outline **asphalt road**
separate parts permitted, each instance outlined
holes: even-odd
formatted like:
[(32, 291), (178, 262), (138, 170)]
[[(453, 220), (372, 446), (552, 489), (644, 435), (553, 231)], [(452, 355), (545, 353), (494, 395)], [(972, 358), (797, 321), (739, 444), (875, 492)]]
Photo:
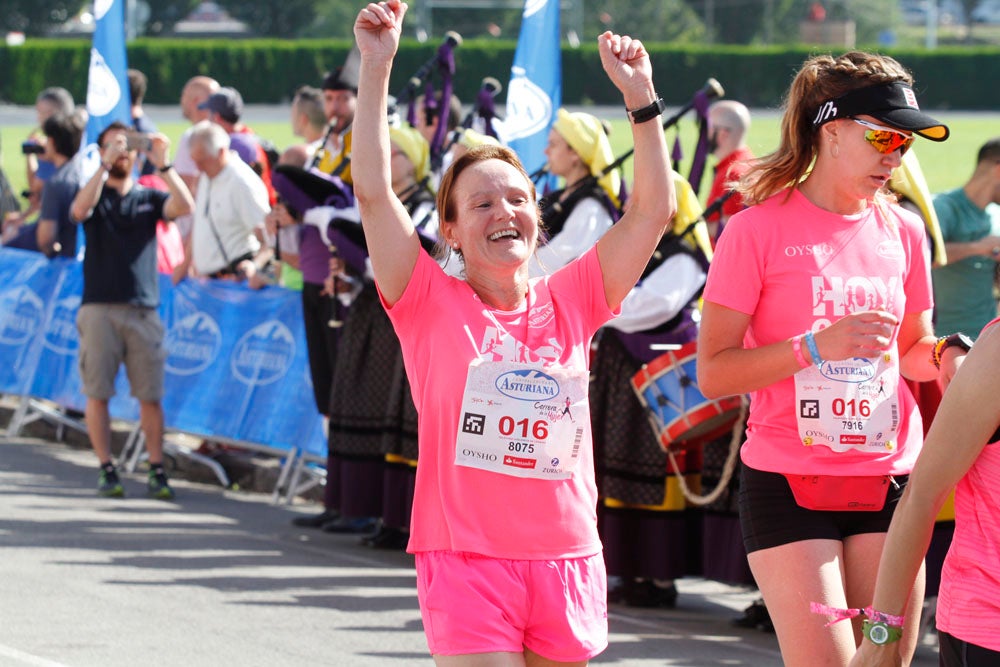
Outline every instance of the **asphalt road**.
[[(95, 465), (90, 451), (39, 439), (0, 439), (0, 665), (52, 667), (185, 666), (432, 665), (422, 633), (411, 556), (361, 547), (356, 536), (334, 535), (293, 527), (289, 520), (298, 513), (318, 509), (310, 505), (272, 507), (266, 495), (232, 491), (175, 479), (179, 499), (171, 503), (145, 499), (142, 476), (126, 476), (127, 499), (115, 500), (95, 497)], [(732, 627), (731, 620), (755, 598), (752, 591), (697, 579), (682, 579), (677, 609), (643, 610), (614, 605), (610, 613), (611, 647), (591, 664), (644, 667), (656, 665), (772, 667), (781, 664), (774, 635)], [(914, 664), (929, 667), (938, 663), (933, 649), (922, 647)]]

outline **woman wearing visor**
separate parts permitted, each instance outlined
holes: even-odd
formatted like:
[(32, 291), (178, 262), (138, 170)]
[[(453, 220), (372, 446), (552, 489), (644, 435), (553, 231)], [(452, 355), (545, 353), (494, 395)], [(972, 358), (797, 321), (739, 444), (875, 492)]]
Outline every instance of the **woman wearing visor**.
[[(888, 614), (871, 608), (876, 569), (892, 514), (921, 446), (922, 427), (915, 401), (900, 375), (923, 382), (937, 377), (931, 321), (932, 296), (922, 221), (896, 204), (885, 185), (917, 135), (940, 142), (948, 137), (948, 128), (919, 110), (910, 73), (890, 57), (852, 51), (839, 57), (819, 56), (807, 60), (790, 86), (778, 151), (756, 162), (741, 182), (740, 191), (752, 207), (733, 216), (720, 240), (707, 280), (698, 359), (699, 386), (707, 397), (751, 393), (747, 440), (740, 451), (744, 469), (740, 495), (741, 522), (750, 565), (775, 625), (785, 665), (847, 665), (864, 634), (896, 645), (907, 663), (915, 649), (923, 588), (921, 575), (909, 594), (907, 608)], [(945, 380), (954, 372), (956, 350), (946, 351), (941, 372)], [(852, 608), (838, 615), (854, 620), (833, 624), (822, 613)]]

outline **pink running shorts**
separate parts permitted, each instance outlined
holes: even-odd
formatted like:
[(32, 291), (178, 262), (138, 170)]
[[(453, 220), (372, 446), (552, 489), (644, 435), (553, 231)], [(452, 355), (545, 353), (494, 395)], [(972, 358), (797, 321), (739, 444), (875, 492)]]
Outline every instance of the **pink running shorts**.
[(607, 580), (603, 555), (555, 560), (508, 560), (452, 551), (433, 551), (416, 553), (417, 590), (426, 637), (431, 655), (459, 655), (498, 652), (523, 653), (525, 647), (549, 660), (567, 662), (588, 660), (602, 652), (608, 645), (607, 605)]

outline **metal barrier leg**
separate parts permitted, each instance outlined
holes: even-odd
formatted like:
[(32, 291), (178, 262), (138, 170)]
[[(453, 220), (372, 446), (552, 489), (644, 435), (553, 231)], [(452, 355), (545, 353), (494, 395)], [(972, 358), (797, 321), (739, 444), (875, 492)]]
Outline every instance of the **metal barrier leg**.
[(205, 466), (211, 470), (221, 485), (225, 488), (230, 488), (231, 482), (225, 470), (219, 462), (211, 458), (194, 451), (188, 447), (171, 442), (165, 439), (163, 444), (164, 448), (164, 452), (176, 456), (180, 456)]
[(280, 504), (282, 495), (293, 469), (300, 457), (300, 450), (296, 447), (291, 448), (286, 456), (273, 492), (271, 502), (274, 506)]
[(123, 470), (130, 473), (135, 471), (144, 451), (145, 437), (138, 423), (129, 434), (120, 456), (120, 460)]
[(7, 437), (17, 437), (25, 424), (25, 420), (28, 414), (30, 407), (31, 401), (30, 397), (25, 396), (21, 396), (19, 403), (11, 417), (6, 433)]

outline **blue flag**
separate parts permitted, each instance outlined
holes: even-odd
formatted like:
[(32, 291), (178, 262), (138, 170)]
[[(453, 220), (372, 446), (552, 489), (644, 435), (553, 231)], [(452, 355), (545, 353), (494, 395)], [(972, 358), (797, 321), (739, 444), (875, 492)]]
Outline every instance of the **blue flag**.
[[(131, 127), (131, 100), (127, 74), (127, 61), (125, 33), (125, 0), (94, 0), (93, 11), (96, 21), (91, 50), (86, 104), (88, 120), (79, 163), (80, 173), (85, 183), (99, 167), (100, 158), (96, 141), (101, 132), (109, 125), (117, 120)], [(85, 238), (82, 224), (77, 228), (77, 256), (82, 259), (85, 247)]]
[(131, 126), (131, 102), (127, 76), (127, 60), (125, 38), (125, 0), (94, 0), (94, 13), (96, 23), (91, 50), (86, 105), (89, 116), (86, 135), (86, 144), (94, 144), (100, 132), (116, 119)]
[(533, 174), (546, 164), (544, 153), (549, 131), (561, 101), (560, 0), (525, 0), (521, 29), (512, 67), (507, 97), (506, 118), (503, 125), (503, 138), (512, 149), (516, 151), (528, 172)]

